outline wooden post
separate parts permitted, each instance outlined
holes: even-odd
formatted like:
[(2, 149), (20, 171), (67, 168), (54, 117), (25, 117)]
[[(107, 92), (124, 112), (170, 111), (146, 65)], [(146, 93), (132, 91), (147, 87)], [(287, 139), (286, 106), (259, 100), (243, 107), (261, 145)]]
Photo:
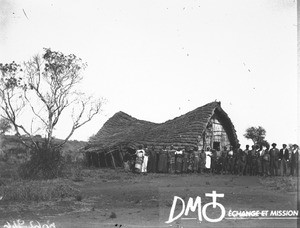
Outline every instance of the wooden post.
[(105, 164), (106, 167), (108, 167), (107, 160), (106, 161), (106, 156), (105, 152), (103, 152)]
[(123, 158), (122, 151), (119, 151), (119, 154), (121, 159), (122, 167), (123, 165), (123, 161), (124, 163)]
[(92, 161), (93, 167), (96, 167), (95, 156), (96, 152), (92, 152)]
[(92, 166), (90, 164), (90, 159), (91, 161), (90, 156), (90, 152), (86, 152), (85, 154), (88, 167)]
[(112, 161), (114, 169), (116, 169), (116, 166), (114, 158), (112, 152), (110, 153), (111, 155)]
[(97, 153), (97, 156), (99, 168), (101, 168), (100, 159), (100, 153)]
[(121, 167), (124, 167), (123, 154), (123, 148), (124, 147), (120, 146), (119, 151), (119, 155), (121, 159)]

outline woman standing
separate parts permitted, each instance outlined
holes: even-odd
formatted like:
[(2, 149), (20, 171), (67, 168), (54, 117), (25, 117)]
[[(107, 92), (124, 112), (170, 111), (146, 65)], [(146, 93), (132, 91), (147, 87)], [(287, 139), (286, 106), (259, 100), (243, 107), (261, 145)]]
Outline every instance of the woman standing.
[(204, 173), (206, 161), (206, 155), (204, 150), (202, 148), (200, 155), (200, 163), (199, 161), (200, 166), (199, 171), (200, 173)]
[(147, 171), (150, 172), (156, 173), (157, 171), (157, 153), (156, 153), (154, 145), (152, 145), (150, 150), (149, 151), (149, 156), (148, 160)]
[(200, 159), (200, 151), (199, 151), (195, 149), (194, 150), (193, 154), (194, 152), (194, 172), (198, 172), (199, 174)]
[(149, 155), (149, 151), (146, 145), (145, 147), (143, 160), (141, 172), (143, 173), (147, 173), (147, 168)]
[(188, 162), (189, 157), (187, 156), (189, 155), (186, 150), (185, 148), (183, 151), (182, 167), (182, 173), (186, 173), (187, 172)]
[(206, 153), (205, 151), (206, 157), (205, 167), (209, 172), (211, 168), (211, 160), (212, 152), (211, 152), (209, 147), (207, 147)]
[(136, 154), (135, 170), (135, 172), (140, 173), (142, 171), (142, 167), (143, 161), (145, 154), (145, 150), (144, 152), (143, 147), (141, 144), (138, 148), (138, 149), (135, 154)]
[(158, 160), (158, 172), (161, 173), (167, 173), (168, 171), (168, 152), (166, 148), (166, 146), (164, 146), (159, 155)]
[(187, 171), (188, 173), (192, 173), (194, 170), (193, 171), (194, 165), (194, 154), (192, 150), (188, 151), (189, 155), (188, 162)]
[(176, 150), (174, 150), (173, 146), (171, 146), (169, 151), (168, 152), (169, 164), (169, 168), (168, 172), (172, 174), (176, 173), (175, 172), (175, 154)]
[(182, 172), (183, 156), (183, 150), (177, 150), (175, 153), (175, 171), (176, 173), (180, 173)]

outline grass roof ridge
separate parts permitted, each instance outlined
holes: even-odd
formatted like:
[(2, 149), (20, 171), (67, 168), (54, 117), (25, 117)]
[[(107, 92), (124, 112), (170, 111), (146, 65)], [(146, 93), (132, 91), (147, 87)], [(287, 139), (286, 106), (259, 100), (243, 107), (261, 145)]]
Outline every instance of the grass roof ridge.
[(150, 142), (154, 142), (158, 144), (168, 144), (172, 143), (176, 144), (180, 143), (184, 144), (197, 145), (197, 138), (202, 135), (206, 128), (209, 121), (216, 113), (226, 126), (227, 131), (229, 132), (232, 143), (235, 144), (238, 142), (235, 129), (230, 119), (226, 113), (221, 107), (220, 102), (214, 101), (193, 110), (185, 114), (159, 124), (135, 118), (121, 111), (118, 112), (109, 119), (97, 133), (98, 142), (94, 141), (95, 145), (103, 145), (100, 147), (111, 147), (120, 145), (145, 143)]

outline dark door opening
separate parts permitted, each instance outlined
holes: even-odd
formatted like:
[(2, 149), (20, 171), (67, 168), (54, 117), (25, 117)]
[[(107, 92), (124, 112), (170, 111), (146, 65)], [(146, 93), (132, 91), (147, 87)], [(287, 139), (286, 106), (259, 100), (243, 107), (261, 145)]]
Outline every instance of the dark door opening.
[(213, 149), (217, 151), (220, 151), (220, 142), (213, 142)]

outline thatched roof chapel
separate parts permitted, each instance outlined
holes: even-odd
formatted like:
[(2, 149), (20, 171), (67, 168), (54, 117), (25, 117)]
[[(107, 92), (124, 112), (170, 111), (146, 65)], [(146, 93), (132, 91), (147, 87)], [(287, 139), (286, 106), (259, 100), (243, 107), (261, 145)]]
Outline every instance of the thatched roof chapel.
[(166, 146), (184, 147), (189, 146), (198, 147), (205, 144), (205, 135), (211, 124), (211, 120), (216, 120), (226, 134), (227, 141), (231, 146), (235, 147), (238, 143), (237, 135), (231, 120), (222, 108), (220, 102), (212, 102), (205, 105), (176, 118), (159, 124), (137, 119), (123, 112), (118, 112), (107, 121), (95, 136), (91, 138), (87, 147), (86, 146), (86, 151), (93, 152), (107, 152), (120, 149), (118, 148), (130, 148), (134, 149), (141, 144), (145, 144), (149, 147), (155, 146), (156, 150)]

